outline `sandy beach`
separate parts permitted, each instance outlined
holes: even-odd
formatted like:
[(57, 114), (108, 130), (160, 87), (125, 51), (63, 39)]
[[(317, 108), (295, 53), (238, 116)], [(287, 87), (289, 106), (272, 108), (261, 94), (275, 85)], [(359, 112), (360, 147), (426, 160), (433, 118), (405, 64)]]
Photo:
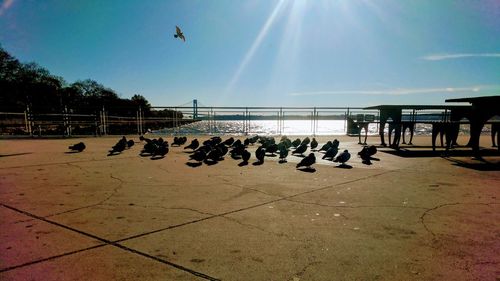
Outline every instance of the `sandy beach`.
[[(216, 165), (186, 166), (189, 154), (180, 147), (171, 147), (165, 158), (157, 160), (139, 156), (142, 146), (137, 136), (127, 136), (137, 142), (132, 148), (114, 156), (107, 156), (107, 151), (118, 140), (118, 136), (97, 138), (0, 140), (0, 280), (360, 280), (500, 280), (500, 154), (492, 148), (489, 136), (481, 136), (485, 162), (473, 159), (469, 148), (457, 148), (447, 158), (441, 157), (442, 149), (432, 153), (429, 136), (415, 136), (414, 146), (403, 146), (399, 152), (381, 146), (372, 165), (364, 165), (356, 155), (361, 148), (356, 137), (339, 136), (318, 138), (320, 143), (336, 138), (340, 139), (340, 148), (351, 151), (350, 169), (339, 168), (337, 163), (319, 159), (313, 172), (298, 171), (295, 166), (301, 157), (289, 156), (288, 163), (279, 164), (278, 157), (267, 157), (263, 165), (254, 165), (256, 146), (250, 147), (252, 154), (249, 165), (239, 166), (240, 161), (227, 156)], [(88, 148), (81, 153), (68, 153), (67, 146), (83, 140)], [(379, 136), (370, 136), (367, 144), (379, 145)], [(188, 142), (195, 137), (204, 140), (208, 136), (188, 136)], [(460, 137), (459, 144), (466, 144), (466, 137)]]

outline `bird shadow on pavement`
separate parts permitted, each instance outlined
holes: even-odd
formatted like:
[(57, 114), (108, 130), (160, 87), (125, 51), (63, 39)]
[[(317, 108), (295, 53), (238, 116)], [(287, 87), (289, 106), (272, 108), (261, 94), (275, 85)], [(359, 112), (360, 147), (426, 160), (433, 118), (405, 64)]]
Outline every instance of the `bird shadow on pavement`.
[(246, 161), (242, 161), (244, 162), (241, 162), (237, 165), (240, 167), (247, 166), (248, 164), (248, 162)]
[(21, 153), (5, 154), (0, 154), (0, 157), (5, 157), (18, 156), (30, 154), (33, 154), (33, 152), (24, 152), (26, 153)]
[(153, 156), (149, 159), (154, 160), (159, 160), (165, 158), (165, 156)]
[(337, 166), (334, 167), (337, 168), (350, 169), (354, 168), (350, 165), (346, 164), (341, 164)]
[(63, 153), (67, 154), (71, 154), (80, 153), (80, 151), (68, 151)]
[(286, 159), (282, 159), (278, 161), (279, 164), (283, 164), (288, 162)]
[(186, 165), (193, 168), (198, 167), (202, 165), (202, 162), (186, 162)]
[(301, 169), (297, 169), (298, 171), (312, 173), (316, 172), (316, 169), (308, 167)]
[(214, 165), (218, 163), (218, 161), (209, 161), (205, 160), (204, 163), (209, 166), (210, 166)]
[(252, 165), (257, 166), (259, 166), (263, 164), (264, 162), (259, 161), (257, 162), (252, 163)]

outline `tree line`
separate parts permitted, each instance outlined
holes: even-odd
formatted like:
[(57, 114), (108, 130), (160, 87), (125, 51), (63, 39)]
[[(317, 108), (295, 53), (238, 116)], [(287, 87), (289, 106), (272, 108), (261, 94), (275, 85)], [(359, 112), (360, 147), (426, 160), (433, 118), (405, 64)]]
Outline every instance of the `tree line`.
[(145, 117), (172, 117), (182, 118), (182, 113), (177, 111), (169, 110), (156, 111), (151, 109), (151, 105), (144, 96), (136, 94), (129, 99), (119, 97), (115, 91), (91, 79), (79, 80), (73, 83), (67, 83), (62, 77), (51, 74), (49, 70), (33, 62), (23, 63), (10, 54), (0, 46), (0, 112), (24, 112), (28, 105), (33, 113), (62, 113), (65, 107), (74, 113), (85, 114), (96, 114), (104, 107), (108, 115), (127, 116), (136, 116), (137, 111), (140, 106)]

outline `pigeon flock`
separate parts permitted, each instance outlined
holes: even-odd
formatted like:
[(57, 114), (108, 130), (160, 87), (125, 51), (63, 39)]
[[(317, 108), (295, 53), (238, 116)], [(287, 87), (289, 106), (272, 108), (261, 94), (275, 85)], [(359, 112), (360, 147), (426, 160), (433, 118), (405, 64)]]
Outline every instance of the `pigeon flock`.
[[(296, 165), (296, 169), (313, 170), (312, 165), (316, 163), (316, 156), (313, 152), (323, 153), (322, 159), (339, 163), (338, 167), (351, 168), (347, 163), (351, 159), (351, 155), (347, 149), (339, 151), (340, 142), (336, 139), (327, 142), (318, 149), (319, 145), (316, 139), (307, 137), (303, 139), (298, 138), (293, 141), (286, 136), (282, 136), (278, 143), (274, 137), (256, 135), (242, 140), (231, 137), (225, 140), (218, 136), (215, 136), (202, 142), (195, 138), (188, 145), (184, 146), (187, 142), (187, 137), (174, 137), (172, 147), (183, 147), (184, 152), (189, 153), (189, 165), (198, 166), (203, 163), (210, 165), (215, 164), (220, 161), (227, 155), (236, 160), (243, 160), (239, 165), (242, 166), (248, 164), (252, 154), (247, 150), (249, 146), (253, 146), (258, 145), (255, 151), (255, 160), (254, 165), (260, 165), (264, 163), (266, 157), (274, 157), (279, 156), (279, 163), (287, 163), (286, 158), (291, 155), (302, 157), (301, 161)], [(139, 156), (148, 156), (152, 159), (159, 159), (164, 158), (169, 151), (169, 143), (162, 138), (152, 139), (140, 135), (140, 140), (144, 144)], [(127, 140), (124, 135), (109, 151), (108, 156), (119, 154), (125, 150), (131, 148), (136, 143), (132, 140)], [(373, 157), (377, 151), (377, 147), (373, 146), (364, 146), (358, 155), (362, 160), (362, 164), (371, 165), (371, 160), (379, 160)], [(73, 152), (82, 152), (86, 147), (83, 141), (68, 147)], [(309, 155), (305, 155), (309, 148)]]

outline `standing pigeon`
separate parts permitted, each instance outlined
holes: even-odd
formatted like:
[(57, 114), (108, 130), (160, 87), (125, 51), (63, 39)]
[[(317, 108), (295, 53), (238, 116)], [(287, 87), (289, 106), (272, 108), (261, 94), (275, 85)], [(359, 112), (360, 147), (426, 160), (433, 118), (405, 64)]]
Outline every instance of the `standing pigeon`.
[(269, 153), (274, 156), (274, 153), (278, 151), (278, 145), (276, 144), (270, 144), (266, 149), (266, 153)]
[(279, 156), (281, 164), (282, 163), (286, 162), (286, 157), (287, 157), (289, 152), (285, 145), (281, 145), (279, 148), (279, 153), (280, 151)]
[(303, 154), (307, 149), (307, 145), (303, 144), (299, 145), (292, 153), (293, 154), (299, 154), (303, 155)]
[(263, 163), (264, 162), (265, 152), (266, 154), (266, 149), (261, 146), (259, 147), (258, 147), (255, 153), (256, 155), (256, 157), (260, 163)]
[(301, 140), (298, 138), (292, 142), (292, 147), (297, 147), (301, 144)]
[(311, 138), (307, 137), (306, 138), (305, 137), (301, 143), (302, 144), (306, 145), (306, 146), (310, 143), (310, 139)]
[(319, 150), (320, 151), (326, 151), (332, 146), (332, 142), (330, 141), (327, 142), (327, 143), (322, 146)]
[(86, 147), (84, 143), (82, 142), (80, 142), (78, 143), (68, 147), (70, 150), (79, 151), (77, 152), (82, 152)]
[(199, 141), (196, 139), (195, 139), (190, 143), (191, 144), (187, 146), (183, 149), (189, 149), (196, 150), (194, 149), (198, 148), (199, 144)]
[(314, 164), (316, 162), (316, 158), (314, 154), (315, 153), (310, 153), (310, 154), (301, 160), (301, 162), (296, 165), (296, 168), (303, 167), (311, 168), (310, 166)]
[(333, 158), (337, 155), (338, 151), (338, 148), (334, 147), (330, 147), (326, 152), (322, 158), (323, 159), (333, 160)]
[(250, 160), (251, 154), (252, 153), (248, 152), (250, 151), (244, 150), (241, 155), (242, 157), (243, 163), (248, 163), (249, 158)]
[(351, 155), (350, 154), (348, 151), (349, 150), (344, 150), (343, 152), (336, 157), (336, 158), (332, 161), (341, 163), (341, 165), (345, 165), (345, 161), (346, 163), (350, 158)]
[(174, 34), (174, 38), (178, 38), (184, 41), (185, 42), (186, 40), (184, 35), (181, 30), (177, 25), (176, 28), (176, 34)]
[(315, 138), (313, 138), (310, 144), (311, 150), (313, 150), (317, 148), (318, 147), (318, 143)]
[(168, 145), (165, 145), (165, 143), (161, 144), (163, 145), (158, 145), (158, 146), (154, 152), (153, 153), (151, 158), (155, 158), (157, 156), (164, 157), (169, 151)]

